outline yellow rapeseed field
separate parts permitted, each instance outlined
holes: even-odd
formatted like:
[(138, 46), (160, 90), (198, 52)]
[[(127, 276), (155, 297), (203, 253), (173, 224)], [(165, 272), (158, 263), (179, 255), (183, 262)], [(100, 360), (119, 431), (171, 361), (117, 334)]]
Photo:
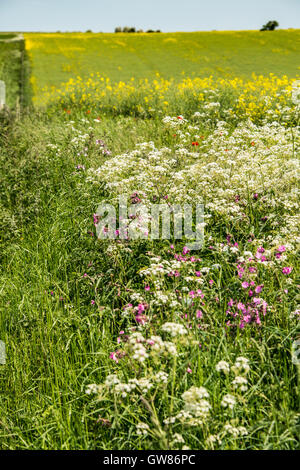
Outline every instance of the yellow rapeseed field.
[(229, 79), (208, 77), (204, 78), (186, 78), (177, 83), (175, 79), (166, 80), (158, 74), (154, 80), (142, 79), (137, 80), (133, 78), (127, 83), (122, 81), (113, 83), (109, 78), (103, 78), (99, 72), (97, 73), (92, 73), (86, 80), (79, 76), (63, 84), (59, 87), (44, 87), (43, 92), (43, 99), (39, 103), (60, 103), (61, 107), (68, 111), (73, 108), (81, 108), (87, 112), (109, 112), (134, 115), (150, 116), (160, 113), (180, 112), (185, 113), (195, 112), (204, 107), (207, 100), (220, 102), (220, 106), (213, 109), (214, 114), (220, 112), (220, 107), (225, 108), (229, 117), (248, 117), (255, 120), (271, 113), (277, 118), (282, 115), (285, 107), (291, 105), (291, 91), (295, 80), (286, 76), (278, 77), (272, 74), (268, 76), (256, 76), (254, 73), (250, 79), (237, 78)]
[(281, 30), (272, 32), (248, 31), (142, 34), (38, 33), (25, 34), (26, 49), (30, 58), (32, 67), (31, 82), (36, 104), (44, 104), (56, 94), (63, 98), (64, 93), (73, 94), (73, 101), (78, 99), (79, 92), (81, 102), (88, 103), (93, 100), (105, 100), (109, 94), (111, 100), (115, 101), (117, 97), (128, 99), (138, 91), (140, 107), (148, 111), (153, 107), (167, 109), (170, 92), (181, 98), (186, 93), (200, 99), (205, 88), (213, 88), (228, 85), (231, 90), (246, 88), (239, 100), (239, 108), (243, 111), (248, 110), (251, 102), (251, 113), (256, 112), (257, 95), (276, 95), (278, 89), (289, 85), (288, 79), (294, 79), (299, 73), (298, 53), (300, 42), (300, 30)]

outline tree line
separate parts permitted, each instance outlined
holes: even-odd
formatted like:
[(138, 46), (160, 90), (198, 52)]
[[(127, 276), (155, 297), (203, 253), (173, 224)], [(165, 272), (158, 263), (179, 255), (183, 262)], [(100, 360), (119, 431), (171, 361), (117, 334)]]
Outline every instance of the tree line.
[[(138, 29), (137, 31), (135, 27), (130, 27), (126, 26), (124, 27), (116, 27), (114, 31), (116, 33), (144, 33), (143, 29)], [(149, 33), (159, 33), (162, 31), (160, 30), (155, 30), (149, 29), (144, 32)]]

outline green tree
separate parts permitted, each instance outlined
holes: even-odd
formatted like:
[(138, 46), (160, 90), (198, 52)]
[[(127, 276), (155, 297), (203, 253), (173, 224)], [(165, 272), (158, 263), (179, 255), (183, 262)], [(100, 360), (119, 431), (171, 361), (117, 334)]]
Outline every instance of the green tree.
[(279, 26), (279, 23), (277, 21), (273, 20), (270, 20), (272, 21), (268, 21), (265, 25), (264, 24), (260, 30), (261, 31), (271, 31), (275, 30), (275, 28)]

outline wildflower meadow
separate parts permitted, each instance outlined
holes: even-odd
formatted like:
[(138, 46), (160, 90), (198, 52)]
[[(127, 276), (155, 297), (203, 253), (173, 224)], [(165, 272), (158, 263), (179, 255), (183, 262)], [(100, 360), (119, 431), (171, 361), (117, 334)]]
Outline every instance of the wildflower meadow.
[[(209, 45), (204, 68), (198, 74), (199, 58), (183, 76), (174, 57), (170, 77), (158, 63), (149, 74), (147, 68), (134, 75), (135, 61), (122, 80), (104, 73), (90, 62), (86, 68), (82, 49), (92, 34), (83, 39), (65, 34), (47, 35), (27, 34), (24, 40), (28, 101), (31, 82), (32, 105), (25, 101), (0, 110), (0, 132), (1, 284), (0, 339), (5, 347), (5, 360), (0, 358), (0, 445), (1, 449), (196, 450), (299, 450), (299, 401), (300, 359), (298, 251), (299, 237), (299, 143), (300, 79), (291, 59), (285, 72), (286, 55), (277, 71), (267, 64), (248, 72), (237, 60), (229, 74), (212, 69), (221, 33), (194, 33), (184, 39), (190, 45), (185, 59), (190, 65), (203, 36)], [(115, 69), (124, 43), (141, 51), (160, 40), (161, 54), (176, 50), (185, 33), (120, 35), (96, 35), (111, 52)], [(299, 37), (299, 30), (284, 32), (247, 32), (239, 48), (253, 37), (257, 48), (260, 40), (281, 54), (287, 37)], [(55, 50), (58, 60), (41, 74), (41, 61), (59, 40), (67, 49)], [(151, 236), (154, 209), (159, 209), (156, 237)], [(189, 209), (191, 226), (188, 231), (182, 222)], [(202, 233), (201, 245), (194, 246), (196, 229)], [(198, 222), (195, 218), (195, 206), (203, 208)], [(239, 32), (224, 33), (229, 42)], [(118, 204), (121, 196), (126, 208), (124, 214)], [(168, 228), (165, 238), (160, 235), (164, 225)], [(295, 42), (289, 42), (292, 56)], [(64, 80), (62, 65), (68, 76)]]

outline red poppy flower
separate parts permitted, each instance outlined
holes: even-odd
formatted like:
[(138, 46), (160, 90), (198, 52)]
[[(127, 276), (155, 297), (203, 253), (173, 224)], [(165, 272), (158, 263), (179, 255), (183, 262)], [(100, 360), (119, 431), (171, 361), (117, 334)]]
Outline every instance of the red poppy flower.
[(192, 146), (199, 146), (199, 142), (198, 141), (194, 141), (193, 143), (192, 141)]

